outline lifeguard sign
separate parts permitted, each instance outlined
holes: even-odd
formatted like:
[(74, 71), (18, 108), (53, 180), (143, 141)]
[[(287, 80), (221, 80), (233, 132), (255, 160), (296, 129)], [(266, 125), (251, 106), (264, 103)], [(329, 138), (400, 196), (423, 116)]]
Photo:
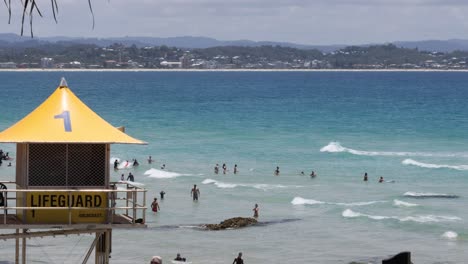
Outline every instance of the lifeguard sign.
[(109, 212), (105, 209), (109, 207), (110, 193), (105, 191), (110, 189), (109, 184), (110, 175), (109, 171), (110, 149), (110, 144), (116, 143), (127, 144), (146, 144), (145, 142), (132, 138), (105, 121), (83, 103), (67, 86), (63, 78), (60, 86), (37, 108), (17, 123), (0, 133), (0, 142), (17, 144), (16, 181), (18, 190), (28, 189), (28, 192), (17, 192), (17, 206), (28, 207), (37, 207), (37, 210), (26, 209), (17, 211), (17, 217), (22, 220), (24, 224), (50, 224), (109, 223)]

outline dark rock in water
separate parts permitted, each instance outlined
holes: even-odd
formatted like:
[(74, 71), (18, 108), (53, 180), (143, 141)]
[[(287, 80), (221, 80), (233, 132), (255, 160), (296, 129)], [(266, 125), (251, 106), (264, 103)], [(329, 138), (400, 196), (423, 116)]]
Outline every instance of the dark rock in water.
[(253, 225), (257, 223), (257, 219), (253, 218), (236, 217), (234, 218), (227, 219), (218, 224), (207, 224), (202, 227), (206, 228), (208, 230), (221, 230), (230, 228), (231, 229), (235, 229), (249, 226)]
[(383, 260), (382, 263), (383, 264), (411, 264), (411, 253), (409, 252), (402, 252), (388, 259)]

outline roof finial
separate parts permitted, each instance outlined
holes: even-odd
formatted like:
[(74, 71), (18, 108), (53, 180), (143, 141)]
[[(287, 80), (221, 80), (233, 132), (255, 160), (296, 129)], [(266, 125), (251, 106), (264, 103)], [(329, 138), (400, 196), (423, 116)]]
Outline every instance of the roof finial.
[(62, 88), (68, 87), (67, 83), (64, 77), (62, 77), (61, 80), (59, 87)]

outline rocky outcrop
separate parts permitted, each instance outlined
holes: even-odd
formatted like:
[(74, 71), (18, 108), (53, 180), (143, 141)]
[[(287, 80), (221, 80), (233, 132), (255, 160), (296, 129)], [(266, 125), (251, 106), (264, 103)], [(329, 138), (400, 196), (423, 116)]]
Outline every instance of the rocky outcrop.
[(227, 219), (218, 224), (207, 224), (202, 226), (208, 230), (217, 230), (230, 229), (234, 229), (241, 228), (253, 225), (257, 223), (257, 219), (253, 218), (236, 217), (234, 218)]

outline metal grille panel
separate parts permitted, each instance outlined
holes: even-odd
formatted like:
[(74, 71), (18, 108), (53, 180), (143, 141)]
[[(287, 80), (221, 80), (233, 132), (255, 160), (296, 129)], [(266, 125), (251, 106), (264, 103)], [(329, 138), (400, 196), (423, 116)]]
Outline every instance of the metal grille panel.
[(108, 163), (105, 160), (105, 151), (106, 149), (104, 144), (68, 144), (68, 186), (105, 186), (105, 167)]
[(66, 144), (29, 144), (29, 163), (28, 170), (29, 180), (28, 182), (29, 186), (66, 186)]
[(68, 187), (91, 186), (105, 186), (106, 164), (106, 144), (29, 144), (29, 154), (28, 159), (29, 163), (28, 170), (28, 182), (29, 186), (59, 186)]

